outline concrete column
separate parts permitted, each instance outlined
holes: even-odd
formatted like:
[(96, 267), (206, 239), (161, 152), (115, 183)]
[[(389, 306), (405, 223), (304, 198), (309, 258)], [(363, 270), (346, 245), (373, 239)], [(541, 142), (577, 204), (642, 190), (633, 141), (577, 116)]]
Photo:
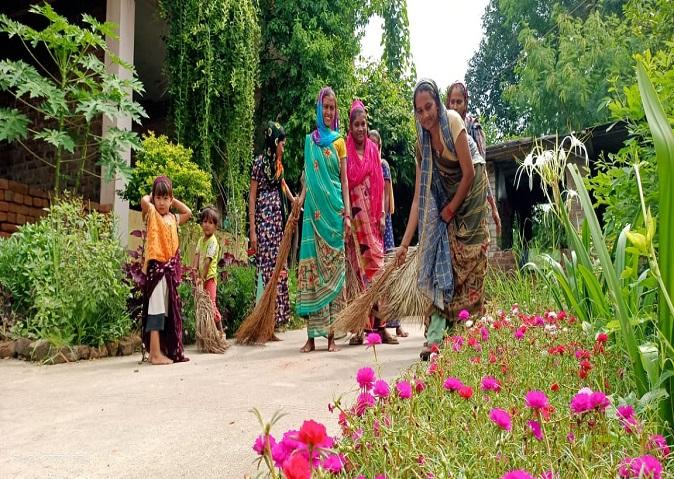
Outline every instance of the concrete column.
[[(129, 64), (133, 64), (134, 60), (135, 1), (136, 0), (107, 0), (106, 15), (106, 21), (115, 23), (118, 27), (118, 39), (107, 37), (107, 43), (111, 52)], [(110, 205), (117, 219), (120, 242), (125, 246), (128, 244), (129, 222), (129, 203), (118, 196), (116, 192), (125, 188), (126, 181), (119, 175), (111, 181), (105, 181), (105, 172), (103, 172), (101, 183), (100, 204)], [(102, 128), (104, 134), (109, 129), (113, 127), (130, 130), (133, 124), (130, 117), (122, 118), (112, 121), (104, 116)], [(119, 65), (111, 63), (109, 55), (106, 55), (105, 62), (107, 71), (123, 79), (130, 78), (130, 72)], [(122, 155), (128, 165), (132, 157), (130, 151), (123, 151)], [(133, 93), (129, 91), (129, 99)]]

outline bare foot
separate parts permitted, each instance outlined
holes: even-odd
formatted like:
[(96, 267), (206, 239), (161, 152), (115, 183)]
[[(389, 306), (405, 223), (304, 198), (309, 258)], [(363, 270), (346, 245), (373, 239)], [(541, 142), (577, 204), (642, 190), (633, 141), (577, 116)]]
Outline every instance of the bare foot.
[(166, 365), (174, 363), (171, 359), (160, 353), (159, 355), (153, 356), (151, 355), (148, 360), (150, 364), (155, 365)]
[(274, 334), (270, 339), (271, 342), (275, 342), (282, 341), (281, 339)]
[(328, 351), (331, 352), (335, 352), (339, 351), (339, 349), (336, 345), (334, 337), (334, 335), (329, 335), (328, 338)]
[(305, 353), (307, 353), (315, 350), (315, 343), (313, 338), (309, 338), (305, 344), (300, 350), (300, 352)]
[(399, 337), (408, 337), (409, 335), (409, 333), (403, 330), (402, 327), (397, 327), (396, 330), (396, 336)]

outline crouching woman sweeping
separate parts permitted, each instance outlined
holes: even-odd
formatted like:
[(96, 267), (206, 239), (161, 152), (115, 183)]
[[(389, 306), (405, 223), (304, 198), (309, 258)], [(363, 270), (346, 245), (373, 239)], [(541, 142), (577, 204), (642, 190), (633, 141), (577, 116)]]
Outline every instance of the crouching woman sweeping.
[(419, 289), (431, 300), (430, 322), (427, 333), (427, 345), (421, 354), (422, 359), (427, 359), (433, 347), (442, 345), (446, 328), (457, 320), (459, 311), (466, 309), (471, 314), (483, 314), (484, 277), (486, 273), (489, 236), (486, 220), (487, 208), (487, 181), (484, 173), (485, 163), (474, 141), (467, 135), (465, 125), (460, 115), (442, 105), (438, 88), (432, 80), (420, 80), (416, 86), (413, 97), (417, 131), (415, 192), (406, 230), (397, 254), (397, 262), (403, 262), (414, 233), (418, 228), (420, 263), (418, 278)]

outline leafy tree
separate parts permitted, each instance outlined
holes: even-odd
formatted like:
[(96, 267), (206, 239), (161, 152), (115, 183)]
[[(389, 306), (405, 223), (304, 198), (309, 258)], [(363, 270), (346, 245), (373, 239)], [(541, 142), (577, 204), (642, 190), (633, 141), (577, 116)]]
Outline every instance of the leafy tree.
[(315, 101), (321, 86), (330, 85), (336, 91), (341, 112), (342, 126), (346, 126), (346, 112), (355, 88), (355, 60), (360, 50), (360, 39), (370, 11), (370, 6), (356, 0), (260, 0), (260, 22), (262, 33), (260, 60), (260, 85), (257, 123), (260, 128), (270, 119), (281, 121), (288, 135), (284, 156), (288, 180), (298, 180), (303, 166), (303, 148), (305, 135), (315, 127)]
[[(36, 30), (11, 19), (5, 15), (0, 15), (0, 31), (19, 38), (33, 59), (36, 66), (20, 60), (0, 60), (0, 91), (5, 91), (15, 98), (17, 107), (0, 107), (0, 141), (16, 141), (33, 156), (54, 168), (54, 189), (57, 193), (69, 186), (78, 191), (84, 174), (96, 174), (86, 169), (89, 162), (97, 157), (109, 179), (119, 172), (127, 174), (130, 170), (120, 153), (127, 149), (136, 149), (139, 145), (137, 134), (129, 130), (111, 128), (101, 135), (99, 123), (103, 115), (111, 119), (130, 116), (137, 124), (146, 115), (141, 106), (130, 98), (130, 94), (144, 91), (132, 67), (111, 53), (105, 41), (105, 35), (116, 36), (113, 23), (101, 23), (87, 13), (82, 16), (83, 26), (73, 25), (47, 4), (30, 6), (30, 11), (43, 17), (49, 24), (42, 30)], [(101, 59), (104, 55), (132, 73), (130, 79), (123, 79), (106, 71), (105, 65)], [(40, 157), (32, 148), (28, 140), (42, 141), (53, 146), (54, 156)], [(74, 161), (77, 165), (75, 178), (68, 178), (64, 172), (64, 163)], [(38, 53), (43, 48), (46, 52), (49, 63), (42, 61)]]
[(192, 161), (192, 150), (181, 145), (171, 143), (165, 135), (156, 136), (152, 131), (143, 138), (142, 145), (143, 149), (138, 155), (131, 177), (123, 194), (124, 198), (130, 200), (133, 204), (139, 205), (141, 196), (151, 193), (152, 185), (157, 175), (166, 175), (172, 180), (174, 196), (193, 208), (197, 208), (213, 201), (213, 191), (210, 174), (199, 168), (197, 164)]
[(225, 188), (227, 217), (235, 229), (242, 225), (245, 217), (244, 195), (252, 156), (254, 97), (258, 79), (260, 30), (253, 0), (160, 0), (161, 12), (168, 24), (166, 69), (168, 73), (172, 117), (177, 141), (193, 150), (195, 162), (204, 170), (214, 174), (218, 187)]
[(415, 69), (412, 61), (409, 34), (409, 22), (407, 12), (407, 0), (382, 0), (378, 9), (381, 16), (384, 20), (383, 36), (382, 37), (383, 51), (382, 60), (385, 64), (389, 74), (392, 78), (398, 81), (413, 78), (415, 77)]

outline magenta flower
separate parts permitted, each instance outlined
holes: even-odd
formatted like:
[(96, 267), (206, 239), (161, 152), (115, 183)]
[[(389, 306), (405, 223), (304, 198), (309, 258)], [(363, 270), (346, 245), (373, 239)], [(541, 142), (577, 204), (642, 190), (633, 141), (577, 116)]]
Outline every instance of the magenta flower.
[(464, 343), (464, 338), (461, 336), (451, 336), (450, 339), (451, 344), (454, 351), (457, 352), (461, 351), (462, 347)]
[(294, 449), (289, 448), (285, 442), (281, 441), (273, 446), (272, 451), (271, 449), (272, 458), (276, 467), (281, 468), (286, 459), (289, 457), (293, 450)]
[(626, 432), (631, 433), (635, 431), (638, 426), (638, 420), (634, 414), (634, 409), (629, 405), (622, 405), (617, 407), (617, 418), (621, 421)]
[(366, 338), (366, 342), (368, 346), (373, 346), (375, 345), (382, 344), (382, 340), (380, 335), (377, 333), (369, 333)]
[(270, 435), (267, 436), (263, 435), (259, 435), (256, 439), (253, 445), (253, 450), (259, 455), (263, 455), (266, 447), (268, 447), (266, 443), (268, 438), (269, 446), (270, 453), (272, 449), (276, 444), (275, 439)]
[(518, 328), (514, 334), (515, 339), (520, 340), (522, 340), (524, 337), (526, 331), (526, 327), (524, 326), (522, 326)]
[(481, 389), (484, 391), (489, 391), (500, 392), (501, 388), (501, 384), (496, 378), (489, 376), (484, 376), (481, 381)]
[(510, 414), (506, 411), (502, 409), (498, 408), (494, 408), (490, 410), (489, 416), (490, 420), (496, 424), (500, 428), (507, 431), (511, 431), (512, 427), (512, 423)]
[(597, 409), (603, 412), (610, 404), (610, 403), (607, 397), (604, 393), (600, 391), (592, 392), (590, 399), (592, 408)]
[(534, 477), (527, 472), (523, 470), (514, 470), (504, 474), (501, 478), (502, 479), (535, 479)]
[(619, 477), (624, 478), (655, 479), (661, 479), (663, 469), (661, 464), (658, 459), (650, 455), (646, 455), (633, 458), (628, 457), (624, 458), (621, 462), (618, 473)]
[(484, 341), (488, 341), (490, 334), (488, 328), (484, 327), (481, 327), (480, 330), (480, 334), (483, 342)]
[(535, 410), (539, 410), (545, 408), (549, 406), (549, 402), (547, 397), (543, 391), (537, 390), (531, 390), (526, 394), (525, 401), (526, 406), (530, 408)]
[(670, 449), (665, 438), (661, 435), (655, 434), (649, 437), (647, 448), (655, 451), (661, 454), (662, 458), (665, 459), (670, 455)]
[(557, 479), (559, 476), (554, 473), (554, 471), (550, 470), (546, 471), (544, 471), (539, 477), (539, 479)]
[(358, 416), (362, 416), (368, 408), (375, 406), (375, 398), (371, 394), (367, 392), (360, 393), (357, 398), (356, 413)]
[(458, 319), (462, 321), (465, 321), (469, 319), (470, 318), (470, 314), (466, 309), (462, 309), (458, 314)]
[(578, 392), (572, 399), (570, 403), (570, 407), (573, 412), (577, 414), (581, 414), (591, 410), (592, 408), (591, 397), (591, 393), (582, 392)]
[(452, 377), (448, 377), (445, 381), (443, 385), (443, 386), (446, 390), (454, 392), (454, 391), (458, 391), (463, 385), (463, 384), (458, 378)]
[(533, 436), (540, 442), (543, 438), (542, 428), (540, 423), (538, 421), (530, 420), (527, 424)]
[(369, 367), (365, 367), (358, 370), (357, 374), (356, 379), (361, 388), (365, 390), (370, 390), (374, 384), (375, 378), (375, 373), (373, 369)]
[(396, 384), (396, 388), (398, 395), (401, 399), (409, 399), (412, 395), (412, 389), (410, 383), (407, 381), (401, 381)]
[(344, 468), (345, 462), (344, 457), (340, 454), (331, 454), (325, 458), (322, 464), (322, 468), (334, 474), (340, 474)]
[(575, 435), (571, 432), (569, 432), (566, 437), (567, 441), (571, 443), (575, 442)]
[(390, 394), (390, 390), (389, 386), (387, 382), (383, 380), (377, 380), (374, 384), (373, 391), (374, 395), (379, 398), (383, 399), (387, 398)]

